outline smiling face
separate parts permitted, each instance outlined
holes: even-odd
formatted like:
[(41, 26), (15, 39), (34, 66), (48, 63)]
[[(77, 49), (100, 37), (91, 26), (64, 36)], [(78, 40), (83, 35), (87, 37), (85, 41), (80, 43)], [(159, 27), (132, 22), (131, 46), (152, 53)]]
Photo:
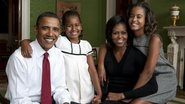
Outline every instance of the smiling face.
[(130, 29), (134, 32), (136, 36), (143, 35), (144, 33), (145, 19), (145, 12), (143, 8), (138, 6), (134, 7), (133, 7), (130, 14), (129, 19), (129, 23)]
[(53, 46), (57, 40), (60, 33), (60, 23), (58, 19), (57, 18), (49, 17), (43, 17), (39, 22), (38, 26), (35, 27), (36, 33), (37, 35), (36, 36), (39, 43), (44, 50), (47, 51), (51, 48), (53, 47)]
[(82, 29), (81, 23), (78, 17), (76, 16), (69, 16), (66, 20), (65, 29), (66, 30), (64, 30), (66, 34), (70, 41), (74, 43), (78, 43), (79, 41), (79, 36), (81, 35)]
[(127, 30), (124, 24), (120, 23), (116, 25), (115, 25), (112, 32), (112, 40), (115, 46), (118, 47), (122, 47), (127, 45), (127, 41), (128, 37)]

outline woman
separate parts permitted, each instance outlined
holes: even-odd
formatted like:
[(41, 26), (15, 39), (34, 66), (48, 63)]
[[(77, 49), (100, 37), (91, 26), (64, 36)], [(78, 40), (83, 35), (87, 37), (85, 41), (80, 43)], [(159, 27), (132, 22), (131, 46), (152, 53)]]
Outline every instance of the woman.
[[(120, 104), (124, 104), (127, 102), (131, 102), (130, 100), (128, 101), (128, 99), (133, 99), (140, 97), (146, 96), (154, 93), (157, 92), (157, 84), (155, 78), (156, 77), (152, 77), (150, 81), (148, 83), (141, 87), (134, 90), (132, 90), (134, 87), (139, 77), (139, 75), (142, 71), (146, 60), (146, 56), (137, 49), (133, 47), (130, 43), (131, 37), (127, 32), (126, 23), (124, 19), (123, 19), (119, 16), (114, 16), (107, 22), (106, 29), (106, 33), (107, 45), (106, 43), (107, 52), (105, 56), (104, 66), (105, 66), (106, 71), (108, 88), (107, 89), (107, 93), (103, 97), (107, 99), (102, 103), (106, 104), (111, 103)], [(146, 104), (148, 102), (142, 101)]]
[[(176, 74), (173, 66), (169, 64), (169, 63), (164, 56), (164, 54), (160, 37), (156, 32), (157, 30), (157, 25), (156, 20), (147, 3), (145, 2), (139, 2), (135, 4), (128, 10), (128, 15), (129, 25), (132, 32), (134, 34), (133, 45), (143, 53), (147, 58), (146, 63), (142, 72), (134, 88), (138, 88), (144, 85), (151, 79), (152, 75), (155, 75), (158, 85), (158, 90), (155, 94), (135, 100), (134, 102), (136, 102), (140, 103), (144, 100), (152, 103), (163, 104), (174, 98), (176, 94), (176, 88), (177, 84), (176, 79)], [(99, 71), (99, 76), (102, 81), (104, 77), (105, 79), (105, 72), (101, 62), (101, 61), (105, 59), (103, 57), (105, 56), (106, 50), (102, 48), (100, 51), (101, 51)]]

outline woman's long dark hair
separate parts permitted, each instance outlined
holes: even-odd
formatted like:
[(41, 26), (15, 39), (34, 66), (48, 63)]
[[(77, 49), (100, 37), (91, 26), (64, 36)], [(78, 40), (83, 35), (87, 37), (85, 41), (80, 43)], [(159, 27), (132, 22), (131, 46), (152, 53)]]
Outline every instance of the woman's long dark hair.
[(134, 4), (129, 8), (128, 7), (127, 15), (127, 19), (129, 19), (129, 18), (131, 14), (130, 14), (133, 8), (136, 7), (140, 7), (144, 9), (145, 15), (145, 22), (144, 33), (147, 35), (151, 35), (156, 33), (157, 31), (157, 22), (155, 17), (149, 6), (150, 5), (146, 2), (138, 2)]
[(118, 16), (113, 16), (113, 17), (109, 19), (106, 25), (106, 35), (107, 45), (107, 49), (111, 49), (114, 48), (115, 45), (112, 40), (112, 35), (113, 29), (116, 25), (121, 24), (125, 26), (127, 31), (128, 38), (127, 43), (130, 44), (132, 39), (131, 33), (130, 35), (128, 31), (128, 30), (127, 26), (128, 27), (126, 19), (122, 18), (124, 17)]

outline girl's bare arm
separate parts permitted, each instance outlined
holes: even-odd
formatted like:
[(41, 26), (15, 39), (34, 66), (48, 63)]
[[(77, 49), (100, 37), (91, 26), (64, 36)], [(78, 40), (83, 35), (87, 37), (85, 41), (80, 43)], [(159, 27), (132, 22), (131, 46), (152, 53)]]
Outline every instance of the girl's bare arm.
[(30, 45), (31, 40), (29, 39), (26, 39), (22, 40), (20, 45), (21, 47), (21, 54), (24, 56), (22, 57), (31, 58), (32, 50), (31, 46)]
[(87, 57), (87, 62), (89, 66), (89, 71), (92, 82), (95, 88), (97, 94), (95, 98), (93, 99), (96, 101), (101, 100), (102, 93), (101, 90), (100, 84), (98, 78), (97, 72), (95, 67), (93, 58), (92, 54), (89, 54)]
[(141, 87), (147, 83), (151, 78), (155, 69), (157, 61), (159, 57), (160, 53), (161, 41), (158, 35), (155, 35), (151, 36), (151, 37), (149, 45), (148, 54), (145, 66), (144, 65), (144, 69), (140, 75), (140, 76), (136, 84), (135, 88), (137, 88)]

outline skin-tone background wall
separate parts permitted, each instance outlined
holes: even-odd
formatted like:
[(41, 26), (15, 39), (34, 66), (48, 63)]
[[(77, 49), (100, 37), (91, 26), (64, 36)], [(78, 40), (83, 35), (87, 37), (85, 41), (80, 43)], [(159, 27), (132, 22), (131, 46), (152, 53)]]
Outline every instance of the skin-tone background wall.
[[(80, 12), (83, 25), (83, 32), (84, 36), (83, 39), (85, 39), (89, 41), (92, 45), (93, 46), (100, 46), (100, 44), (104, 42), (105, 33), (106, 13), (106, 0), (62, 0), (65, 1), (72, 1), (79, 2), (81, 5), (81, 12)], [(180, 26), (185, 25), (185, 0), (147, 0), (149, 3), (156, 16), (158, 23), (158, 31), (159, 33), (162, 37), (164, 45), (165, 50), (166, 52), (166, 48), (170, 41), (168, 36), (167, 35), (167, 30), (163, 29), (163, 27), (172, 25), (171, 24), (170, 17), (170, 12), (169, 10), (171, 6), (175, 4), (179, 6), (181, 10), (180, 14), (180, 18), (177, 22), (177, 26)], [(56, 0), (30, 0), (30, 17), (30, 23), (31, 39), (35, 39), (35, 35), (33, 29), (34, 24), (36, 20), (37, 15), (44, 11), (51, 11), (56, 12)]]

